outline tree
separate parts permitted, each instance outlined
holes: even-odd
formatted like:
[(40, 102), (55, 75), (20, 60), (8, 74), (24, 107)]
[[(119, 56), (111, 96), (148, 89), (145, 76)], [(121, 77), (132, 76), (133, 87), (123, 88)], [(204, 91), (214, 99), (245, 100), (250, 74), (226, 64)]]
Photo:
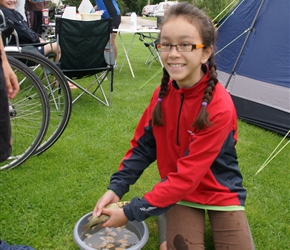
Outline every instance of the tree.
[[(195, 6), (203, 10), (207, 15), (213, 19), (219, 15), (226, 7), (230, 5), (232, 6), (238, 2), (240, 0), (210, 0), (212, 1), (204, 0), (194, 0), (192, 1)], [(220, 19), (222, 17), (221, 15)]]
[[(220, 13), (231, 3), (236, 3), (240, 0), (184, 0), (179, 0), (179, 2), (187, 2), (192, 3), (197, 7), (201, 9), (207, 13), (211, 18), (214, 18)], [(129, 0), (117, 0), (121, 13), (121, 15), (123, 15), (128, 12), (135, 12), (138, 14), (136, 15), (141, 15), (142, 10), (144, 6), (148, 4), (149, 1), (151, 5), (152, 4), (157, 4), (163, 1), (161, 0), (133, 0), (135, 1)], [(72, 6), (79, 6), (81, 2), (81, 0), (62, 0), (63, 4), (64, 4)], [(94, 0), (90, 0), (94, 7), (95, 4)]]
[[(193, 4), (204, 11), (212, 18), (214, 18), (226, 8), (230, 3), (235, 4), (240, 0), (187, 0), (179, 0), (179, 2), (188, 2)], [(139, 15), (140, 15), (144, 6), (148, 4), (148, 0), (134, 0), (136, 1), (128, 0), (122, 0), (127, 11), (131, 11), (130, 12), (134, 11)], [(149, 0), (150, 4), (157, 4), (163, 1), (161, 0)]]
[(148, 1), (146, 0), (134, 0), (136, 1), (128, 0), (123, 0), (124, 3), (127, 8), (128, 11), (131, 12), (136, 12), (137, 15), (141, 15), (142, 10), (145, 5), (147, 5)]

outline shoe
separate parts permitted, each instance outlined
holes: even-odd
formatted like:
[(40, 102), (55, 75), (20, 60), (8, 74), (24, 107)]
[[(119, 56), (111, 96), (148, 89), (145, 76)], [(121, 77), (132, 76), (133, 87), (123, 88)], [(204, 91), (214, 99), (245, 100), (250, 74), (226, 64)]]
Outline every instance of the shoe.
[(29, 246), (21, 245), (9, 245), (2, 240), (0, 240), (0, 250), (35, 250), (35, 249)]

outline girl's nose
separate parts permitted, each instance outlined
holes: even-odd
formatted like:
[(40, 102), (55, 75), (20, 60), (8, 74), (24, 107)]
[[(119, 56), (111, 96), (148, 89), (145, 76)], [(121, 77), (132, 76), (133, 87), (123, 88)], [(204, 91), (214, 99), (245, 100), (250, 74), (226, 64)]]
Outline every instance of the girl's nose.
[(173, 57), (178, 56), (180, 55), (180, 51), (179, 53), (176, 46), (172, 46), (171, 50), (169, 52), (169, 56), (175, 56)]

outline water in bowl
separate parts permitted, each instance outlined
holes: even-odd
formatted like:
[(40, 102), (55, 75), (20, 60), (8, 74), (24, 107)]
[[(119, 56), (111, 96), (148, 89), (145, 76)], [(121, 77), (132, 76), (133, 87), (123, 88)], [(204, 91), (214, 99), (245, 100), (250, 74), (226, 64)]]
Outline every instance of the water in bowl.
[(127, 249), (133, 246), (139, 242), (140, 238), (140, 235), (139, 237), (133, 232), (125, 227), (121, 228), (121, 227), (117, 228), (105, 227), (107, 228), (100, 229), (96, 231), (94, 230), (86, 234), (83, 240), (87, 245), (93, 248), (100, 250), (108, 249), (111, 250), (122, 250)]

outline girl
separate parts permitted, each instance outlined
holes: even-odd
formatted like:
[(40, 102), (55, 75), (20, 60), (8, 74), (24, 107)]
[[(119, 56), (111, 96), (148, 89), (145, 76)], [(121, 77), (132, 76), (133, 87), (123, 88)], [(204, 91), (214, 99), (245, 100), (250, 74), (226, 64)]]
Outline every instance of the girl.
[[(47, 56), (48, 54), (52, 53), (55, 61), (57, 62), (61, 56), (61, 50), (59, 45), (57, 49), (57, 43), (55, 42), (50, 43), (46, 43), (38, 34), (28, 27), (28, 25), (24, 18), (20, 13), (15, 10), (15, 7), (17, 3), (16, 0), (0, 0), (0, 8), (4, 15), (6, 19), (6, 21), (9, 20), (13, 23), (13, 27), (16, 31), (18, 35), (20, 45), (23, 44), (29, 44), (33, 45), (34, 44), (41, 43), (37, 46), (35, 45), (36, 49), (43, 55)], [(15, 38), (13, 35), (9, 44), (10, 45), (16, 44)], [(76, 86), (69, 82), (68, 83), (71, 90), (78, 88)]]
[[(216, 33), (213, 23), (202, 11), (190, 4), (183, 2), (170, 7), (162, 21), (161, 28), (159, 49), (164, 67), (164, 72), (160, 87), (155, 90), (149, 104), (140, 120), (131, 143), (131, 148), (126, 154), (122, 161), (118, 172), (112, 175), (108, 190), (98, 201), (93, 211), (94, 215), (107, 214), (111, 217), (102, 227), (112, 226), (117, 227), (126, 224), (128, 220), (142, 221), (150, 216), (159, 215), (166, 212), (166, 231), (167, 249), (204, 249), (205, 211), (208, 213), (216, 249), (254, 249), (253, 243), (244, 208), (246, 196), (246, 191), (242, 184), (242, 176), (239, 169), (235, 147), (237, 140), (237, 121), (236, 112), (230, 96), (224, 87), (218, 82), (213, 51), (216, 37)], [(156, 184), (153, 189), (141, 198), (136, 197), (132, 199), (130, 204), (121, 209), (104, 209), (106, 204), (120, 200), (129, 189), (130, 185), (135, 183), (145, 169), (156, 159), (162, 181)]]

